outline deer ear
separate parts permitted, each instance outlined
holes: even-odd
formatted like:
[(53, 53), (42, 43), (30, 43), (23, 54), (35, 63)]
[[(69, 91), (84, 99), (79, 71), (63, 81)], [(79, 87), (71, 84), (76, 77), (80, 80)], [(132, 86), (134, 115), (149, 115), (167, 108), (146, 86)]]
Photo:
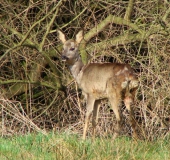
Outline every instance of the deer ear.
[(79, 43), (80, 43), (83, 38), (83, 30), (80, 30), (76, 36), (76, 42)]
[(57, 30), (59, 38), (62, 43), (65, 43), (66, 41), (65, 35), (59, 30)]

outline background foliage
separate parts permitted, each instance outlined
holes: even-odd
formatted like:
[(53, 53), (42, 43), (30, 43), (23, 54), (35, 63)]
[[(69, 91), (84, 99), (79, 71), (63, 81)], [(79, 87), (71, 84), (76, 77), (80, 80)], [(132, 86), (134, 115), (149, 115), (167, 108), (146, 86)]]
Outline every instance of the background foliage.
[[(140, 87), (136, 96), (135, 109), (136, 121), (138, 122), (139, 132), (142, 138), (151, 140), (157, 137), (163, 137), (167, 135), (169, 131), (170, 118), (170, 55), (169, 57), (170, 49), (170, 3), (166, 0), (123, 0), (119, 1), (107, 0), (77, 0), (73, 1), (65, 0), (32, 0), (28, 1), (24, 0), (6, 0), (0, 2), (0, 93), (1, 131), (2, 135), (9, 135), (25, 133), (34, 130), (44, 133), (44, 130), (58, 129), (64, 130), (68, 129), (76, 133), (82, 134), (82, 128), (84, 117), (84, 101), (78, 88), (66, 66), (62, 63), (60, 57), (61, 45), (58, 39), (56, 30), (60, 28), (67, 36), (67, 38), (74, 38), (76, 33), (82, 28), (85, 35), (80, 47), (80, 52), (84, 63), (95, 62), (113, 62), (128, 63), (132, 65), (135, 70), (140, 82)], [(107, 136), (113, 133), (115, 122), (114, 114), (109, 109), (109, 104), (103, 103), (100, 112), (100, 121), (97, 129), (100, 136)], [(130, 127), (125, 123), (123, 135), (131, 135)], [(122, 111), (125, 121), (128, 119), (128, 113), (122, 105)]]

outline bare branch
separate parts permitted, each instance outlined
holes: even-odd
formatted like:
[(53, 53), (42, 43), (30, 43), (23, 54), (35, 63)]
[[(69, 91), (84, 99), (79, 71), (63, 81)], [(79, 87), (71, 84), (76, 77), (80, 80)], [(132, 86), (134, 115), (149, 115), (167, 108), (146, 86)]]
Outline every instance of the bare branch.
[(124, 18), (126, 21), (130, 21), (130, 18), (132, 13), (134, 2), (136, 0), (129, 0), (129, 1), (126, 11)]
[[(42, 49), (45, 42), (45, 40), (50, 31), (51, 26), (52, 26), (55, 19), (58, 13), (59, 9), (62, 4), (63, 0), (60, 0), (57, 5), (56, 5), (52, 11), (55, 9), (56, 10), (55, 13), (54, 13), (52, 18), (49, 24), (47, 22), (46, 27), (47, 28), (42, 40), (42, 41), (39, 46), (39, 51), (42, 52)], [(51, 11), (50, 13), (52, 13)]]

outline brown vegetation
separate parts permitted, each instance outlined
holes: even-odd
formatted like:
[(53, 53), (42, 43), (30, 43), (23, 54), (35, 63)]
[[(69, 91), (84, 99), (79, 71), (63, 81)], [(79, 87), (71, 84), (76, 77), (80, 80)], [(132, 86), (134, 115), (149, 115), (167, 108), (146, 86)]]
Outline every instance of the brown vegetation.
[[(140, 82), (140, 88), (138, 89), (135, 114), (140, 129), (140, 133), (143, 138), (152, 139), (168, 135), (169, 130), (170, 118), (170, 58), (169, 54), (170, 50), (170, 38), (169, 34), (170, 30), (170, 3), (166, 0), (159, 0), (145, 1), (135, 0), (124, 1), (97, 0), (87, 1), (83, 0), (77, 1), (67, 1), (63, 0), (57, 1), (39, 1), (35, 0), (29, 1), (1, 1), (0, 8), (0, 100), (1, 130), (3, 135), (7, 135), (19, 133), (23, 133), (34, 130), (38, 131), (55, 129), (57, 128), (64, 129), (68, 128), (73, 131), (82, 134), (82, 125), (84, 117), (84, 108), (82, 104), (81, 92), (78, 89), (69, 72), (61, 62), (60, 56), (61, 46), (57, 36), (56, 30), (59, 29), (67, 34), (68, 38), (72, 38), (83, 27), (85, 35), (80, 47), (80, 51), (84, 63), (91, 62), (118, 62), (131, 64), (136, 71)], [(99, 125), (97, 129), (100, 136), (111, 135), (114, 129), (115, 123), (111, 123), (114, 118), (107, 105), (101, 105)], [(129, 126), (125, 126), (124, 134), (130, 135)], [(128, 119), (128, 113), (123, 107), (122, 109), (125, 119)]]

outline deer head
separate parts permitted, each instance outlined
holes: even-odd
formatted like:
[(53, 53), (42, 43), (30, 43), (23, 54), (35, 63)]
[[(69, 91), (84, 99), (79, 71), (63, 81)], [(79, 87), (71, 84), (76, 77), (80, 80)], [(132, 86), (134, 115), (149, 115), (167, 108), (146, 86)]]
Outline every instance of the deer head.
[(81, 31), (76, 35), (76, 39), (74, 40), (71, 39), (67, 40), (66, 39), (64, 34), (60, 31), (58, 31), (59, 35), (59, 38), (63, 44), (62, 59), (64, 61), (69, 65), (73, 65), (75, 62), (76, 61), (80, 58), (79, 51), (79, 44), (81, 41), (83, 37), (83, 31)]

